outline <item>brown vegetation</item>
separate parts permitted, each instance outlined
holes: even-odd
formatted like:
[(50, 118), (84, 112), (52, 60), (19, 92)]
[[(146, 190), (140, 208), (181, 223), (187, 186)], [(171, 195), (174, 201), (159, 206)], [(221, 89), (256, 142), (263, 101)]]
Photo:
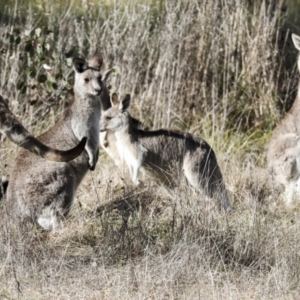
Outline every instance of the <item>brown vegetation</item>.
[[(300, 261), (299, 256), (300, 205), (289, 211), (282, 204), (282, 195), (267, 181), (266, 162), (266, 147), (272, 131), (285, 107), (294, 98), (297, 79), (294, 69), (297, 53), (292, 46), (286, 7), (282, 1), (268, 1), (136, 0), (132, 1), (83, 1), (67, 7), (62, 4), (40, 1), (24, 14), (17, 8), (6, 8), (1, 12), (0, 27), (0, 92), (9, 102), (10, 107), (24, 125), (36, 135), (51, 127), (61, 116), (64, 109), (72, 98), (72, 77), (70, 59), (74, 56), (92, 54), (101, 49), (108, 68), (115, 67), (116, 72), (109, 82), (111, 91), (133, 94), (132, 114), (151, 128), (170, 127), (187, 131), (204, 138), (214, 148), (223, 173), (230, 198), (237, 210), (233, 215), (227, 215), (219, 212), (212, 201), (196, 194), (182, 182), (174, 194), (153, 182), (134, 188), (128, 175), (117, 169), (102, 151), (95, 171), (88, 174), (80, 187), (67, 226), (58, 234), (48, 234), (33, 226), (11, 227), (9, 216), (3, 211), (0, 234), (0, 298), (15, 299), (274, 299), (296, 299), (299, 294)], [(16, 151), (9, 142), (2, 141), (0, 152), (0, 168), (2, 175), (9, 175)]]

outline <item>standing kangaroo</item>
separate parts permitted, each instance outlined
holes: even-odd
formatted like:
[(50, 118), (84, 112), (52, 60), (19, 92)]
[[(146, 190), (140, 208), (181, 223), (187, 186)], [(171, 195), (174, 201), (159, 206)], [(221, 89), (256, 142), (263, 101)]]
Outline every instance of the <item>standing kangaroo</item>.
[(77, 157), (84, 149), (86, 141), (85, 136), (78, 145), (74, 148), (66, 151), (62, 151), (50, 148), (35, 138), (26, 130), (9, 109), (1, 96), (0, 97), (0, 132), (8, 137), (11, 141), (27, 150), (48, 160), (57, 161), (63, 162), (71, 160)]
[[(277, 126), (274, 131), (269, 144), (267, 156), (269, 171), (276, 184), (285, 186), (285, 203), (288, 207), (293, 204), (294, 197), (300, 197), (300, 118), (299, 120), (300, 112), (300, 85), (299, 83), (297, 96), (291, 108)], [(300, 38), (297, 34), (292, 34), (292, 38), (295, 48), (300, 51)], [(298, 69), (300, 72), (300, 55), (297, 60)]]
[(130, 95), (127, 95), (122, 101), (118, 101), (117, 95), (113, 94), (111, 99), (112, 103), (112, 107), (103, 113), (101, 117), (100, 126), (100, 131), (110, 130), (114, 132), (116, 144), (121, 159), (125, 161), (128, 167), (132, 179), (135, 184), (139, 184), (138, 176), (140, 170), (144, 173), (149, 173), (154, 176), (164, 180), (169, 180), (170, 166), (177, 166), (180, 171), (182, 171), (189, 183), (195, 189), (204, 191), (208, 195), (217, 199), (219, 205), (227, 210), (232, 209), (214, 151), (203, 139), (194, 136), (190, 134), (171, 130), (144, 131), (133, 127), (128, 109), (130, 104)]
[[(122, 158), (119, 154), (118, 149), (116, 143), (115, 136), (113, 132), (109, 130), (103, 131), (102, 132), (100, 127), (100, 145), (102, 149), (106, 152), (113, 161), (118, 168), (121, 169), (126, 165)], [(105, 88), (102, 93), (101, 102), (101, 115), (102, 115), (112, 106), (109, 93), (107, 89)], [(148, 129), (143, 123), (136, 119), (130, 116), (128, 117), (131, 119), (131, 123), (134, 128), (148, 130)]]
[(8, 210), (17, 218), (22, 220), (28, 218), (37, 223), (46, 230), (57, 230), (63, 225), (63, 221), (69, 212), (77, 189), (88, 169), (94, 170), (98, 159), (99, 146), (100, 99), (102, 90), (105, 86), (100, 71), (103, 62), (101, 55), (96, 55), (87, 62), (83, 59), (79, 58), (75, 58), (73, 62), (75, 72), (74, 95), (75, 93), (74, 101), (65, 113), (64, 117), (56, 125), (39, 137), (39, 140), (46, 143), (52, 147), (58, 147), (61, 149), (66, 149), (75, 145), (84, 137), (87, 137), (87, 142), (85, 146), (85, 150), (73, 161), (67, 162), (55, 163), (37, 158), (28, 152), (21, 151), (16, 161), (8, 188), (7, 194)]

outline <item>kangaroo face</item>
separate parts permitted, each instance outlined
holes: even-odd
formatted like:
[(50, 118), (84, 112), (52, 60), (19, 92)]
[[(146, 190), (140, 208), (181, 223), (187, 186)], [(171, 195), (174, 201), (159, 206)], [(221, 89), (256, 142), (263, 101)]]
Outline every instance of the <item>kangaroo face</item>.
[(97, 56), (88, 62), (83, 59), (79, 58), (75, 58), (73, 62), (75, 73), (75, 82), (74, 87), (75, 91), (79, 94), (84, 98), (95, 96), (100, 96), (102, 89), (102, 77), (100, 71), (102, 64), (102, 56)]
[(129, 119), (127, 110), (128, 110), (130, 103), (130, 95), (126, 95), (126, 96), (122, 101), (118, 101), (117, 94), (113, 93), (111, 100), (112, 104), (112, 107), (104, 112), (101, 117), (100, 124), (100, 131), (103, 131), (110, 130), (114, 132), (118, 131), (127, 126), (128, 126)]
[(125, 117), (122, 112), (119, 111), (118, 107), (112, 107), (106, 111), (105, 112), (101, 117), (100, 125), (100, 129), (101, 133), (103, 131), (110, 130), (114, 132), (120, 130), (124, 125), (124, 117)]

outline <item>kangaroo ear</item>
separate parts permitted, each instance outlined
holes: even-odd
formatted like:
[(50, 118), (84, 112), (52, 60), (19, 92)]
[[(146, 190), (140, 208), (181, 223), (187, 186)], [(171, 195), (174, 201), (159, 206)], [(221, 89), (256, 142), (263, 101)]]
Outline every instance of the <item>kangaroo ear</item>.
[(105, 72), (103, 76), (102, 75), (103, 79), (101, 80), (105, 81), (107, 80), (109, 76), (113, 73), (117, 74), (121, 74), (120, 67), (116, 65), (113, 68), (109, 69), (106, 71)]
[(89, 66), (97, 70), (101, 70), (100, 69), (102, 66), (103, 62), (103, 58), (101, 54), (96, 54), (89, 60), (88, 64)]
[(113, 93), (111, 97), (111, 102), (112, 106), (118, 106), (119, 104), (118, 96), (117, 93)]
[(107, 70), (104, 74), (102, 78), (102, 81), (106, 81), (112, 72), (113, 73), (115, 71), (114, 68), (110, 68), (112, 69)]
[(85, 71), (87, 68), (88, 67), (86, 61), (84, 59), (80, 58), (74, 58), (73, 61), (73, 65), (74, 69), (77, 73), (81, 73)]
[(122, 112), (126, 111), (129, 108), (130, 104), (131, 97), (130, 94), (127, 94), (124, 99), (120, 102), (119, 106), (119, 110)]

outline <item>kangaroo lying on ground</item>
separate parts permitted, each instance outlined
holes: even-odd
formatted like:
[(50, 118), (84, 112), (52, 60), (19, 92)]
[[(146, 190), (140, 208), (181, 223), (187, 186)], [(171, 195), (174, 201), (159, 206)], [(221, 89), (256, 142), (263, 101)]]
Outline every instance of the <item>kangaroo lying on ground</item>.
[[(277, 185), (283, 185), (285, 189), (285, 204), (288, 206), (292, 204), (295, 196), (299, 198), (300, 196), (300, 117), (300, 85), (299, 83), (297, 96), (291, 108), (277, 126), (274, 131), (269, 144), (267, 156), (268, 164), (268, 168), (272, 177)], [(292, 33), (292, 38), (295, 48), (300, 51), (300, 37)], [(300, 56), (298, 56), (298, 69), (300, 72)]]
[(48, 160), (57, 161), (68, 161), (73, 159), (79, 155), (84, 149), (86, 141), (85, 136), (78, 145), (74, 148), (66, 151), (62, 151), (50, 148), (35, 138), (26, 130), (9, 109), (1, 96), (0, 97), (0, 132), (8, 137), (11, 141), (27, 150)]
[(146, 131), (132, 127), (131, 118), (128, 110), (130, 103), (130, 95), (127, 95), (120, 103), (116, 94), (112, 94), (112, 107), (103, 113), (101, 117), (100, 128), (101, 131), (110, 130), (114, 133), (117, 149), (122, 160), (126, 162), (133, 182), (137, 185), (139, 184), (138, 176), (140, 170), (165, 181), (169, 180), (171, 172), (170, 166), (176, 166), (184, 175), (192, 187), (198, 190), (202, 190), (208, 195), (217, 199), (219, 205), (228, 210), (232, 209), (214, 151), (204, 140), (187, 133), (169, 130)]
[(66, 149), (75, 145), (84, 137), (88, 137), (84, 152), (72, 161), (68, 162), (55, 163), (37, 158), (28, 152), (21, 151), (16, 161), (11, 177), (7, 192), (8, 211), (17, 218), (21, 220), (29, 218), (47, 230), (55, 230), (61, 228), (64, 220), (70, 210), (77, 189), (88, 169), (94, 170), (98, 159), (99, 147), (100, 96), (102, 91), (105, 87), (100, 71), (103, 62), (101, 56), (97, 55), (87, 62), (83, 59), (79, 58), (74, 59), (73, 64), (75, 72), (75, 76), (74, 91), (75, 95), (73, 104), (67, 109), (62, 120), (49, 130), (39, 137), (40, 141), (46, 143), (52, 147), (57, 147), (61, 149)]

